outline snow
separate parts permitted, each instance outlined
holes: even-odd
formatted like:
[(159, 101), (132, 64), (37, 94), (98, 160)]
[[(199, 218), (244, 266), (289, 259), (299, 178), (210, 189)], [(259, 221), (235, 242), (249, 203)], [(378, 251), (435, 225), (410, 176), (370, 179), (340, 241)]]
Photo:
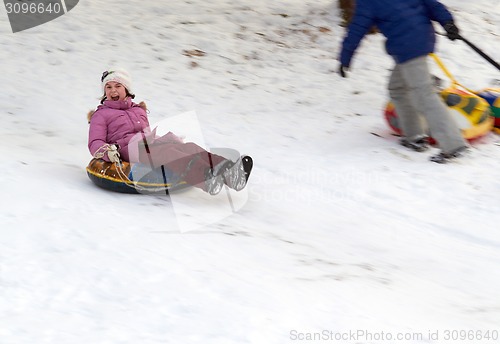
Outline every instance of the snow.
[[(333, 1), (180, 1), (170, 2), (127, 0), (113, 1), (81, 1), (70, 13), (41, 26), (13, 35), (6, 19), (0, 26), (2, 146), (0, 228), (0, 343), (197, 343), (212, 344), (336, 342), (343, 343), (490, 343), (493, 339), (446, 340), (447, 331), (500, 331), (500, 237), (498, 233), (500, 185), (496, 174), (500, 167), (499, 139), (492, 133), (475, 144), (469, 157), (444, 166), (427, 161), (438, 150), (417, 154), (400, 147), (380, 115), (387, 99), (386, 85), (392, 62), (384, 50), (381, 35), (367, 36), (357, 53), (348, 80), (335, 74), (340, 43), (344, 35)], [(219, 202), (193, 190), (172, 197), (117, 194), (94, 187), (84, 172), (88, 162), (86, 113), (98, 104), (101, 72), (112, 66), (122, 66), (131, 72), (138, 100), (147, 101), (153, 123), (193, 111), (207, 147), (231, 147), (254, 157), (255, 166), (249, 185), (235, 211), (226, 211), (212, 223), (197, 213), (190, 214), (200, 226), (183, 230), (177, 206), (182, 200), (196, 203), (196, 212), (215, 211)], [(497, 0), (446, 0), (466, 38), (476, 43), (495, 60), (500, 60), (500, 11)], [(439, 38), (438, 53), (457, 80), (475, 90), (492, 85), (499, 72), (463, 43)], [(355, 339), (337, 336), (359, 331), (365, 334)], [(408, 335), (405, 340), (395, 341), (396, 333)], [(205, 56), (189, 56), (197, 48)], [(8, 16), (2, 6), (0, 16)]]

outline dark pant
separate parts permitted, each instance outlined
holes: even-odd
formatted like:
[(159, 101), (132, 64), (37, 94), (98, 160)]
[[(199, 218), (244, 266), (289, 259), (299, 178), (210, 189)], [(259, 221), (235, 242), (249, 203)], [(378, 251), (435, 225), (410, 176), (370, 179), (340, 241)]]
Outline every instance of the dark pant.
[(205, 179), (207, 170), (216, 166), (220, 163), (227, 161), (227, 159), (221, 156), (209, 152), (192, 142), (184, 143), (172, 143), (162, 143), (140, 144), (139, 151), (139, 161), (144, 164), (153, 168), (157, 168), (163, 165), (176, 174), (183, 177), (181, 179), (191, 185), (204, 189), (205, 187)]

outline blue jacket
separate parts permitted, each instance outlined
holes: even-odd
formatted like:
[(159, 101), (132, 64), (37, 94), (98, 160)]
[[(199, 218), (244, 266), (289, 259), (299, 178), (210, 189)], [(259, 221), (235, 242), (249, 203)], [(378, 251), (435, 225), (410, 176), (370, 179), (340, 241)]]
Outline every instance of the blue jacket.
[(435, 44), (435, 32), (431, 21), (436, 21), (443, 25), (454, 20), (452, 16), (445, 6), (436, 0), (357, 0), (355, 14), (349, 27), (348, 32), (343, 42), (340, 58), (342, 65), (349, 66), (354, 53), (362, 39), (375, 24), (387, 39), (386, 44), (387, 53), (395, 59), (396, 63), (402, 63), (417, 57), (423, 56), (433, 52)]

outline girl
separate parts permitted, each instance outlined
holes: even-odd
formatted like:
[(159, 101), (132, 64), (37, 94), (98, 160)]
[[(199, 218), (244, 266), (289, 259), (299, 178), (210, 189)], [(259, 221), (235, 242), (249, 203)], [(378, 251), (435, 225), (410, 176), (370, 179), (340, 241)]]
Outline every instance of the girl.
[(240, 157), (236, 163), (223, 157), (209, 152), (192, 142), (184, 143), (181, 139), (171, 132), (160, 138), (155, 136), (155, 131), (151, 132), (144, 102), (137, 104), (132, 101), (135, 97), (132, 89), (131, 78), (125, 70), (119, 69), (104, 72), (101, 78), (101, 85), (103, 93), (100, 104), (95, 112), (90, 112), (88, 118), (90, 123), (88, 145), (91, 154), (95, 157), (99, 157), (109, 162), (120, 163), (120, 158), (131, 163), (129, 151), (139, 151), (139, 161), (131, 161), (148, 164), (152, 169), (163, 165), (176, 174), (182, 175), (184, 181), (213, 195), (220, 192), (224, 184), (238, 191), (245, 187), (248, 175), (245, 171)]

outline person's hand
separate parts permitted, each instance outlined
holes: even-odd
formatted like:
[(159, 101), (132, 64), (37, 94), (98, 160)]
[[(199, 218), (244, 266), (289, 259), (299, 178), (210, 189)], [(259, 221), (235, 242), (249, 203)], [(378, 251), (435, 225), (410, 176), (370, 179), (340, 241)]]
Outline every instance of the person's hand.
[(347, 76), (347, 72), (349, 71), (349, 67), (346, 66), (342, 64), (339, 67), (339, 73), (341, 77), (346, 78)]
[(120, 164), (120, 154), (118, 151), (118, 146), (114, 144), (110, 145), (108, 150), (107, 153), (109, 159), (111, 163), (116, 163)]
[(461, 38), (458, 27), (455, 25), (453, 21), (446, 23), (443, 27), (445, 30), (449, 39), (453, 41)]

